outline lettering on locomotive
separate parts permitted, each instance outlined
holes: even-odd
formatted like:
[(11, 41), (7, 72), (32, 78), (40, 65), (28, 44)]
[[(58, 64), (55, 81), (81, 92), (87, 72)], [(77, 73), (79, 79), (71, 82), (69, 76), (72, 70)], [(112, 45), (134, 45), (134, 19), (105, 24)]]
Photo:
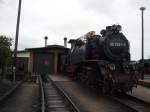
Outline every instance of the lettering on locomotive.
[(122, 43), (112, 42), (109, 44), (111, 47), (126, 47), (126, 43)]

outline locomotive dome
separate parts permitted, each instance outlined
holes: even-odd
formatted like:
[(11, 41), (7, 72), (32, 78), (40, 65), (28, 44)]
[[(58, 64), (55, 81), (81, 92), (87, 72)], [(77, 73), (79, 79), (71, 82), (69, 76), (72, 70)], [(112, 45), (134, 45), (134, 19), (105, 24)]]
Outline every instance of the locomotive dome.
[(108, 57), (114, 60), (118, 60), (116, 61), (123, 59), (128, 51), (129, 49), (129, 45), (128, 41), (124, 35), (122, 33), (118, 32), (119, 33), (112, 33), (105, 36), (104, 44), (103, 44), (105, 55), (106, 53)]

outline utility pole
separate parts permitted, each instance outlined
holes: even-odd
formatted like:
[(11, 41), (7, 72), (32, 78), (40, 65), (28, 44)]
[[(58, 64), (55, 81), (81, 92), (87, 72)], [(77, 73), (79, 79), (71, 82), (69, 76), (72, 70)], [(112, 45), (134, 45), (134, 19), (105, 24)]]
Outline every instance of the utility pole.
[(18, 11), (17, 20), (16, 31), (15, 44), (14, 52), (13, 65), (13, 81), (15, 81), (16, 69), (16, 64), (17, 58), (16, 60), (17, 54), (18, 42), (19, 28), (20, 20), (21, 6), (22, 0), (19, 0)]
[(143, 7), (140, 7), (141, 12), (142, 26), (142, 50), (141, 48), (142, 52), (142, 67), (141, 78), (143, 81), (144, 77), (144, 15), (143, 17), (144, 13), (144, 10), (147, 8)]

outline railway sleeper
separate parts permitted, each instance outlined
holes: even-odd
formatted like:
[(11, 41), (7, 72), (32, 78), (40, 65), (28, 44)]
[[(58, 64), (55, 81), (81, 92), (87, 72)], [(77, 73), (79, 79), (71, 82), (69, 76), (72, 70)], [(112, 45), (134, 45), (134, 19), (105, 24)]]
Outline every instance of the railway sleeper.
[(45, 86), (45, 93), (47, 101), (46, 102), (47, 112), (70, 112), (69, 104), (67, 103), (57, 90), (53, 87), (52, 83), (47, 83), (43, 86)]

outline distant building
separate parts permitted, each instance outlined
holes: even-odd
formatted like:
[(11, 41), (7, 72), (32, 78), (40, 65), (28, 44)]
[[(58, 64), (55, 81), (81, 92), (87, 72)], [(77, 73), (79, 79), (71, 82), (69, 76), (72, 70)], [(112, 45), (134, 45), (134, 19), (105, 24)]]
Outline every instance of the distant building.
[(18, 51), (17, 53), (17, 57), (21, 57), (28, 58), (30, 57), (30, 52), (26, 50), (21, 50), (23, 51)]
[(64, 58), (63, 58), (68, 51), (70, 49), (63, 47), (65, 46), (55, 45), (48, 45), (44, 47), (32, 48), (28, 48), (22, 51), (18, 51), (17, 53), (17, 57), (25, 58), (28, 59), (28, 64), (24, 66), (27, 66), (28, 70), (28, 72), (33, 73), (42, 73), (53, 74), (60, 73), (61, 69), (61, 65), (64, 60)]

